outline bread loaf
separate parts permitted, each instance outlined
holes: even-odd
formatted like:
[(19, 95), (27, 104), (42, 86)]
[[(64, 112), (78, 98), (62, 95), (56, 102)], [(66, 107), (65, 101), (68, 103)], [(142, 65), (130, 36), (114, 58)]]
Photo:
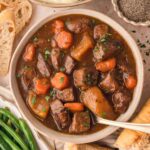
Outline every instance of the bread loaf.
[[(118, 138), (115, 144), (116, 147), (120, 149), (118, 150), (150, 150), (150, 135), (149, 135), (145, 133), (131, 130), (125, 129), (123, 131)], [(150, 123), (150, 99), (149, 99), (142, 109), (140, 113), (137, 116), (132, 122), (137, 123)]]
[(13, 45), (14, 40), (15, 36), (15, 30), (14, 15), (13, 11), (11, 9), (7, 9), (0, 13), (0, 75), (3, 76), (7, 74), (9, 68), (9, 64), (11, 56)]

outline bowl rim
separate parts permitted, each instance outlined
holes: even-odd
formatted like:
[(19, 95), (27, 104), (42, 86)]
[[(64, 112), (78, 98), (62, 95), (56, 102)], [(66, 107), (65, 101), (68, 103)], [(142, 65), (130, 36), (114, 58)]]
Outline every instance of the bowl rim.
[(58, 8), (71, 7), (76, 6), (87, 3), (92, 1), (94, 0), (84, 0), (76, 2), (70, 3), (60, 3), (62, 4), (48, 2), (40, 0), (29, 0), (32, 2), (36, 4), (45, 6), (49, 7)]
[(31, 36), (40, 28), (46, 23), (49, 21), (62, 16), (73, 14), (78, 14), (85, 15), (96, 18), (104, 22), (110, 26), (120, 34), (126, 41), (131, 48), (134, 58), (136, 62), (136, 69), (138, 82), (136, 87), (134, 91), (133, 98), (127, 111), (116, 120), (119, 121), (128, 121), (135, 111), (140, 101), (141, 96), (143, 87), (144, 74), (143, 63), (141, 55), (138, 47), (135, 41), (131, 36), (123, 27), (113, 20), (107, 16), (101, 13), (92, 10), (84, 9), (74, 9), (70, 10), (67, 10), (55, 13), (56, 14), (50, 15), (39, 21), (29, 29), (20, 42), (17, 47), (13, 55), (10, 66), (9, 81), (11, 90), (13, 94), (13, 97), (20, 111), (25, 118), (32, 123), (36, 130), (45, 136), (49, 138), (56, 139), (64, 142), (77, 143), (87, 143), (96, 141), (101, 139), (111, 134), (116, 131), (119, 127), (115, 127), (109, 126), (104, 129), (91, 134), (83, 135), (74, 135), (64, 134), (60, 132), (56, 131), (45, 126), (31, 114), (29, 110), (23, 100), (19, 90), (16, 78), (16, 66), (19, 58), (23, 50), (23, 48), (26, 44)]
[(124, 21), (131, 24), (135, 26), (149, 26), (150, 24), (150, 20), (148, 20), (144, 22), (136, 22), (127, 18), (127, 16), (126, 18), (124, 14), (123, 16), (123, 14), (120, 10), (117, 3), (119, 1), (117, 0), (111, 0), (113, 7), (116, 13), (117, 13), (119, 17), (123, 19)]

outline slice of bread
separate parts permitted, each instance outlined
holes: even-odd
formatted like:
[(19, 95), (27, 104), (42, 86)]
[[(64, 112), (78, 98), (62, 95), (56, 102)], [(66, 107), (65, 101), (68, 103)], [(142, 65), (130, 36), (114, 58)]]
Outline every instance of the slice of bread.
[[(22, 1), (20, 0), (0, 0), (0, 3), (4, 5), (9, 6), (9, 7), (15, 5), (20, 1)], [(25, 0), (22, 0), (23, 1)]]
[(13, 45), (13, 44), (15, 37), (15, 30), (14, 15), (13, 11), (11, 9), (7, 9), (3, 11), (0, 14), (0, 75), (3, 76), (7, 74), (9, 69), (9, 64), (11, 56)]
[(99, 146), (100, 145), (92, 144), (76, 144), (66, 143), (64, 146), (64, 150), (112, 150), (112, 149)]
[(29, 21), (31, 17), (32, 13), (32, 7), (31, 3), (27, 0), (22, 0), (21, 2), (17, 3), (17, 5), (15, 9), (15, 16), (16, 30), (16, 34), (18, 34), (21, 30), (22, 32), (22, 30)]
[(6, 9), (6, 5), (5, 5), (1, 3), (0, 4), (0, 12), (1, 12)]
[[(128, 129), (124, 129), (121, 133), (117, 140), (116, 139), (115, 146), (121, 150), (150, 150), (150, 135), (145, 133), (131, 130)], [(150, 98), (143, 107), (139, 114), (135, 117), (136, 118), (132, 120), (132, 122), (137, 123), (150, 123)]]
[(22, 30), (29, 21), (31, 17), (32, 13), (32, 7), (31, 3), (27, 0), (0, 0), (0, 3), (1, 5), (6, 7), (7, 8), (5, 9), (10, 8), (14, 9), (15, 18), (16, 30), (16, 34), (18, 34), (21, 30), (22, 32)]

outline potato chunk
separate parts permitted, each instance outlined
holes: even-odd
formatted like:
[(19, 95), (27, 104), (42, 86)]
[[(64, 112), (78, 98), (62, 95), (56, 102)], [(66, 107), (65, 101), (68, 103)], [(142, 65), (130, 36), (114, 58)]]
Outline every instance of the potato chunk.
[(90, 88), (81, 94), (81, 99), (84, 103), (86, 107), (87, 107), (95, 114), (101, 117), (109, 119), (115, 119), (116, 117), (116, 116), (113, 111), (113, 109), (109, 103), (103, 95), (99, 88), (97, 87), (93, 87), (91, 88)]
[(93, 46), (93, 40), (87, 32), (86, 31), (83, 35), (81, 40), (77, 45), (71, 52), (71, 56), (78, 61), (82, 61), (83, 58), (88, 51), (93, 48), (94, 44)]
[(43, 98), (38, 98), (34, 92), (33, 91), (29, 91), (28, 98), (27, 97), (27, 102), (32, 111), (38, 116), (42, 119), (45, 119), (47, 117), (49, 110), (50, 107), (48, 102)]

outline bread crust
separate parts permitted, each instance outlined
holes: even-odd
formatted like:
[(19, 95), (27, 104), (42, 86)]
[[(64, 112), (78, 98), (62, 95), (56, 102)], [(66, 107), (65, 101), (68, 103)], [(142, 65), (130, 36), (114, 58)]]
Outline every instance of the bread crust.
[(100, 145), (92, 144), (76, 144), (66, 143), (64, 147), (64, 150), (112, 150), (112, 149), (99, 146)]
[[(125, 129), (124, 129), (116, 141), (115, 144), (116, 147), (121, 149), (122, 150), (150, 150), (150, 135), (149, 135), (145, 133), (131, 130)], [(141, 111), (137, 116), (137, 117), (134, 118), (132, 122), (135, 123), (150, 123), (150, 99), (149, 99), (144, 106)]]
[(0, 36), (0, 67), (1, 65), (0, 70), (0, 74), (1, 76), (5, 76), (8, 72), (9, 68), (9, 64), (11, 57), (12, 50), (13, 48), (13, 44), (15, 37), (15, 27), (14, 18), (14, 14), (12, 9), (8, 9), (4, 10), (1, 14), (0, 12), (0, 31), (1, 29)]
[(6, 9), (10, 8), (14, 10), (15, 21), (16, 27), (16, 34), (17, 34), (22, 31), (26, 24), (29, 22), (32, 15), (32, 7), (31, 3), (27, 0), (14, 0), (16, 1), (12, 0), (0, 0), (0, 12), (4, 9), (1, 9), (3, 5)]

